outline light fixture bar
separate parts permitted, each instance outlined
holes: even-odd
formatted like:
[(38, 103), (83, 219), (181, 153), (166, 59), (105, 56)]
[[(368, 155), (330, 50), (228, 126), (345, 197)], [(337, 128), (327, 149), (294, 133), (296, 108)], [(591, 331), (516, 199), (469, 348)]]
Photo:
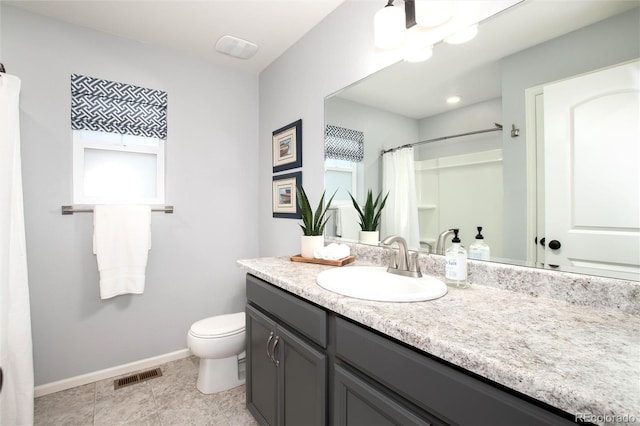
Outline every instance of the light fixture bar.
[(406, 0), (404, 1), (405, 7), (405, 11), (406, 29), (408, 29), (416, 25), (417, 23), (416, 19), (415, 6), (415, 0)]

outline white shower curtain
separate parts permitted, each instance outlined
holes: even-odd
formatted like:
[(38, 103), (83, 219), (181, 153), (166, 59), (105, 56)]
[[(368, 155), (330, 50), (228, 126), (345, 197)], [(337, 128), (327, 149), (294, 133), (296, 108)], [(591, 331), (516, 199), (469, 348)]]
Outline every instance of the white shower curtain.
[(3, 385), (0, 394), (0, 425), (33, 425), (33, 408), (34, 386), (31, 328), (23, 209), (19, 122), (19, 106), (20, 78), (0, 72), (0, 366), (3, 372)]
[(420, 249), (420, 239), (414, 161), (414, 149), (410, 147), (397, 150), (383, 154), (383, 193), (390, 193), (383, 212), (381, 223), (381, 235), (385, 237), (391, 235), (397, 235), (405, 238), (408, 248), (415, 250)]

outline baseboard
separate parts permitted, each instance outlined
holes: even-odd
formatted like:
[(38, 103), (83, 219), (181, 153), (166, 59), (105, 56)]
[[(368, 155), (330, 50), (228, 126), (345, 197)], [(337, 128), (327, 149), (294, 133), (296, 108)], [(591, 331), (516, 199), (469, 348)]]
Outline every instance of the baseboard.
[(126, 364), (81, 375), (42, 385), (36, 386), (34, 390), (34, 397), (42, 396), (64, 390), (117, 376), (134, 372), (143, 369), (151, 367), (156, 367), (161, 364), (191, 356), (191, 352), (187, 348), (177, 351), (141, 360)]

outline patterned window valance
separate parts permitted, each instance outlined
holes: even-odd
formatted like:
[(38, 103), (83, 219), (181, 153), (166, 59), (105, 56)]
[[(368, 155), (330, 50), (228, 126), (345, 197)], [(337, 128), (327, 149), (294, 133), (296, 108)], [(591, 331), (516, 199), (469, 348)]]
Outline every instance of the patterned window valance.
[(167, 135), (167, 92), (151, 89), (74, 74), (71, 74), (71, 126), (73, 130), (90, 130), (166, 139)]
[(364, 136), (363, 132), (331, 125), (327, 125), (325, 131), (325, 159), (330, 158), (330, 159), (345, 160), (355, 162), (359, 162), (363, 161), (364, 155)]

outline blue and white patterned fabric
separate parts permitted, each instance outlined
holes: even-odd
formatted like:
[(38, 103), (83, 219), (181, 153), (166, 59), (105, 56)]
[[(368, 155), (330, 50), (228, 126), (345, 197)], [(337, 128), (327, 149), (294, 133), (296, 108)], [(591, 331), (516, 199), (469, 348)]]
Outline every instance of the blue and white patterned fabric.
[(364, 136), (363, 132), (331, 125), (327, 125), (325, 131), (325, 159), (347, 160), (353, 162), (359, 162), (363, 161), (364, 155)]
[(88, 130), (167, 139), (167, 92), (135, 86), (76, 74), (71, 74), (71, 129), (76, 130)]

